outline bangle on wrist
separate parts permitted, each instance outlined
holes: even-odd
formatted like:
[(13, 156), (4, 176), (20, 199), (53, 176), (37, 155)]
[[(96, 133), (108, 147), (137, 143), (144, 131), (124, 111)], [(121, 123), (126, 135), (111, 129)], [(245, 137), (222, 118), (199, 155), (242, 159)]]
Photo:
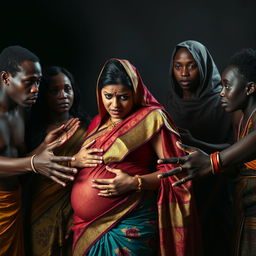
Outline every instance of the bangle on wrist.
[(212, 171), (212, 175), (213, 173), (214, 175), (218, 173), (221, 173), (223, 171), (222, 168), (222, 167), (219, 154), (220, 154), (219, 152), (215, 152), (211, 154), (210, 155), (210, 159)]
[(34, 156), (33, 154), (30, 160), (30, 162), (31, 168), (34, 173), (38, 173), (38, 172), (35, 168), (34, 163), (34, 159), (36, 155), (35, 153)]
[(137, 187), (136, 192), (140, 192), (142, 189), (142, 180), (141, 176), (137, 175), (135, 175), (135, 178), (137, 178), (138, 183)]

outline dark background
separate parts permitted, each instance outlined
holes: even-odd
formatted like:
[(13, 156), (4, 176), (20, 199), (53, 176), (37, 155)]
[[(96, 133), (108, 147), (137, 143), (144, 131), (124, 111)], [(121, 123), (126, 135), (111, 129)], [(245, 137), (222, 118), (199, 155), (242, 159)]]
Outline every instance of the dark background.
[(36, 0), (32, 1), (10, 1), (5, 3), (1, 2), (1, 12), (0, 16), (1, 34), (0, 45), (1, 49), (9, 45), (19, 44), (35, 52), (40, 58), (43, 65), (60, 65), (65, 67), (73, 73), (81, 89), (82, 103), (84, 108), (91, 116), (96, 113), (95, 86), (98, 74), (104, 62), (111, 57), (128, 58), (139, 70), (145, 83), (159, 100), (164, 103), (168, 89), (168, 71), (171, 53), (176, 43), (190, 39), (198, 40), (207, 46), (220, 70), (224, 67), (230, 56), (239, 49), (249, 47), (256, 48), (256, 22), (255, 18), (256, 0), (239, 0), (165, 1), (138, 1), (104, 0), (100, 1), (74, 0)]

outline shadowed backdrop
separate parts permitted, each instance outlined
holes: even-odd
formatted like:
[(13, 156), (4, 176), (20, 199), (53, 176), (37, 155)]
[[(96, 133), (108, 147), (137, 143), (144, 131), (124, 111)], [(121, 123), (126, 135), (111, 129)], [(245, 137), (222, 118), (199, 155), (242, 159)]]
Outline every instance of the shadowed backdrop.
[(254, 14), (256, 7), (256, 2), (247, 0), (183, 1), (124, 1), (110, 0), (106, 1), (66, 0), (38, 0), (36, 1), (11, 1), (7, 3), (1, 3), (1, 37), (0, 44), (1, 50), (8, 45), (18, 44), (35, 52), (40, 58), (43, 65), (60, 65), (65, 67), (73, 73), (80, 88), (83, 108), (92, 116), (96, 113), (95, 86), (98, 74), (106, 59), (113, 57), (129, 59), (139, 70), (145, 83), (159, 100), (164, 104), (168, 89), (168, 76), (170, 57), (172, 50), (176, 43), (189, 39), (198, 40), (207, 46), (220, 70), (224, 67), (229, 57), (237, 50), (248, 47), (256, 48), (256, 30)]

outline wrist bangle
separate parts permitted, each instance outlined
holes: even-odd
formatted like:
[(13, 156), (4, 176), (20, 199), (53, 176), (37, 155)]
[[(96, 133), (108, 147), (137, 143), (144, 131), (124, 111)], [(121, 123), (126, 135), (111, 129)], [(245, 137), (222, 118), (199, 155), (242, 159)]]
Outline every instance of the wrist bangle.
[(35, 168), (34, 163), (34, 159), (36, 155), (35, 153), (31, 158), (30, 160), (31, 168), (34, 173), (38, 173), (38, 172)]
[(137, 178), (138, 183), (136, 191), (139, 192), (142, 190), (142, 180), (141, 176), (137, 175), (135, 175), (135, 178)]
[(222, 171), (221, 160), (220, 162), (219, 152), (215, 152), (211, 154), (210, 157), (212, 172), (214, 175), (218, 173), (221, 173)]

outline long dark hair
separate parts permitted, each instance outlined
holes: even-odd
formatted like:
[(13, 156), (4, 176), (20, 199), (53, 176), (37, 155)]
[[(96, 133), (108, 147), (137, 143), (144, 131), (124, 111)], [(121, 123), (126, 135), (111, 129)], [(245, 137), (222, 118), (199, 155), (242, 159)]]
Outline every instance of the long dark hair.
[(81, 122), (83, 127), (87, 128), (90, 120), (88, 115), (85, 112), (81, 111), (80, 104), (79, 90), (75, 83), (74, 79), (71, 73), (62, 67), (55, 66), (51, 66), (43, 69), (43, 76), (42, 81), (40, 84), (38, 98), (36, 103), (32, 107), (28, 118), (26, 123), (25, 138), (28, 150), (32, 150), (40, 144), (43, 140), (46, 134), (47, 123), (48, 116), (48, 112), (46, 109), (45, 98), (48, 87), (52, 77), (61, 73), (65, 74), (69, 79), (71, 83), (74, 93), (74, 98), (73, 105), (69, 111), (70, 117), (78, 117)]
[(131, 80), (123, 66), (118, 60), (114, 59), (110, 59), (105, 66), (103, 70), (99, 79), (98, 87), (100, 91), (105, 85), (114, 85), (121, 84), (126, 86), (133, 90), (133, 86)]
[(48, 86), (53, 76), (55, 76), (61, 73), (62, 73), (68, 77), (71, 83), (74, 94), (74, 99), (73, 104), (69, 112), (72, 117), (78, 117), (85, 126), (87, 126), (89, 122), (89, 118), (87, 114), (82, 111), (81, 112), (80, 103), (80, 99), (79, 94), (80, 96), (79, 88), (76, 86), (74, 78), (72, 74), (66, 69), (62, 67), (56, 66), (48, 66), (50, 67), (46, 67), (43, 71), (43, 76), (42, 80), (40, 84), (38, 98), (36, 104), (32, 107), (31, 114), (32, 119), (36, 119), (37, 117), (41, 119), (42, 119), (42, 115), (43, 116), (47, 117), (47, 114), (45, 110), (45, 96), (48, 89)]

